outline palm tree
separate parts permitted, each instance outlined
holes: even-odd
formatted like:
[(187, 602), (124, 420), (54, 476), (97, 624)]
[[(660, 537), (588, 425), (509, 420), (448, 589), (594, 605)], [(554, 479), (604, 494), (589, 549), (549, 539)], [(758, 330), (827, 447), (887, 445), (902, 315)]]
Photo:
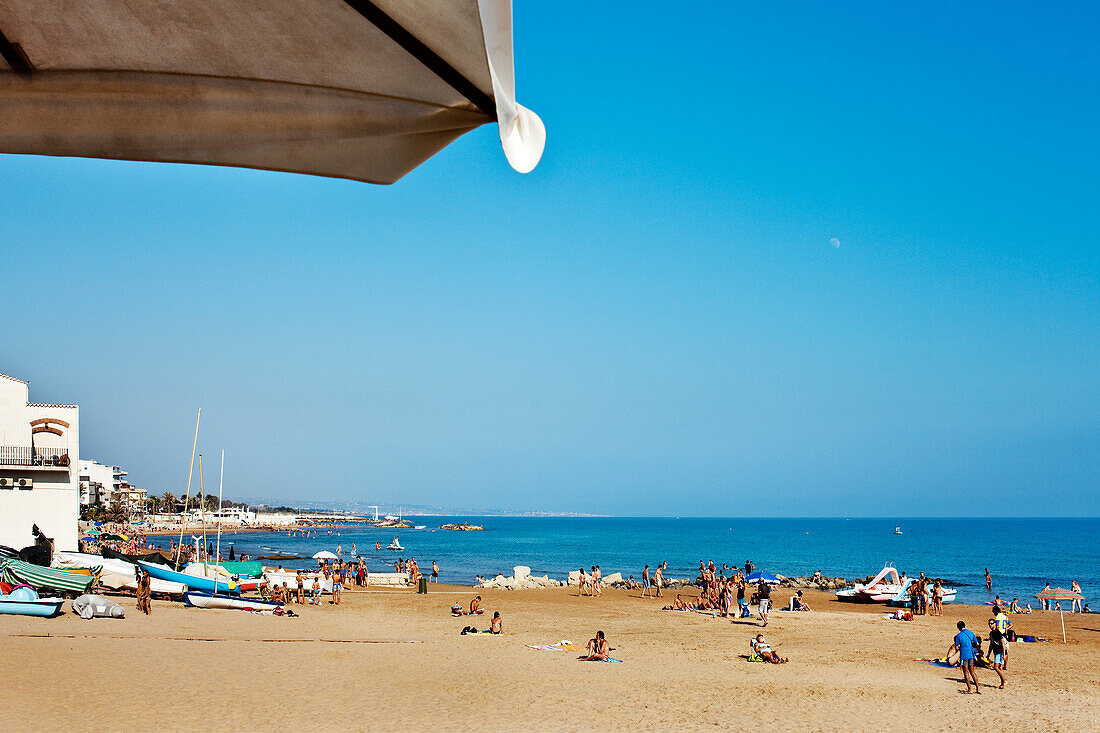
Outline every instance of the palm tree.
[(169, 491), (162, 492), (162, 495), (160, 501), (164, 505), (168, 512), (175, 512), (177, 499), (173, 493)]

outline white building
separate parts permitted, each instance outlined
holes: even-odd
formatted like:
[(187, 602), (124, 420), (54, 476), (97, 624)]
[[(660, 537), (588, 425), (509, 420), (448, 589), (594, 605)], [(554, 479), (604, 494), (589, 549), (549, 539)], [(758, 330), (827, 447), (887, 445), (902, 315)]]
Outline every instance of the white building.
[(127, 485), (124, 478), (129, 474), (118, 466), (103, 465), (93, 460), (81, 459), (79, 463), (80, 467), (79, 477), (81, 496), (81, 504), (85, 506), (93, 506), (98, 501), (108, 508), (114, 502), (117, 495), (123, 494), (123, 485)]
[(0, 374), (0, 543), (18, 549), (33, 544), (32, 525), (36, 524), (46, 536), (53, 539), (57, 550), (76, 550), (80, 499), (79, 480), (79, 426), (78, 406), (29, 402), (28, 384), (22, 380)]

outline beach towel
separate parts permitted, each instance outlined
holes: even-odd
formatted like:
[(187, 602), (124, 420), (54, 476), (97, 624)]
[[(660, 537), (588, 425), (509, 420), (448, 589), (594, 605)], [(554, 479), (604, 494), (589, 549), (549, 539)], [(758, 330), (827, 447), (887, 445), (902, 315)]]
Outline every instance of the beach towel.
[(541, 651), (571, 651), (581, 648), (568, 641), (563, 640), (556, 644), (550, 645), (524, 645), (529, 648)]
[(949, 663), (944, 659), (927, 659), (919, 658), (914, 660), (915, 661), (932, 665), (944, 668), (956, 668), (956, 664)]

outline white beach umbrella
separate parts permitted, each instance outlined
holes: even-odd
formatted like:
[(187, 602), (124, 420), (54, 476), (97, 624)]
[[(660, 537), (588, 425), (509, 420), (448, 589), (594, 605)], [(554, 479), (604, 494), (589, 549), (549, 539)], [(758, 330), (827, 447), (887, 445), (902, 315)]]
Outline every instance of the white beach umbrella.
[(329, 551), (321, 551), (311, 556), (315, 559), (322, 560), (333, 560), (338, 559), (336, 555)]
[(521, 173), (535, 168), (545, 144), (545, 130), (539, 117), (515, 102), (511, 0), (97, 0), (0, 0), (0, 152), (224, 165), (304, 173), (391, 184), (465, 132), (496, 120), (506, 158)]

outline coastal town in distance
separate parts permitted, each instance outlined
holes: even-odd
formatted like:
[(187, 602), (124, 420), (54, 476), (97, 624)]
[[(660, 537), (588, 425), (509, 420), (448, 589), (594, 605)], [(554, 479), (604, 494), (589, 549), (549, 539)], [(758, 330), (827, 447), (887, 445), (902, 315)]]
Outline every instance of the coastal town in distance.
[(1100, 730), (1100, 248), (1096, 244), (1100, 113), (1097, 4), (532, 3), (497, 0), (182, 2), (0, 0), (0, 243), (4, 290), (0, 302), (0, 733), (96, 728), (111, 731), (734, 731)]

